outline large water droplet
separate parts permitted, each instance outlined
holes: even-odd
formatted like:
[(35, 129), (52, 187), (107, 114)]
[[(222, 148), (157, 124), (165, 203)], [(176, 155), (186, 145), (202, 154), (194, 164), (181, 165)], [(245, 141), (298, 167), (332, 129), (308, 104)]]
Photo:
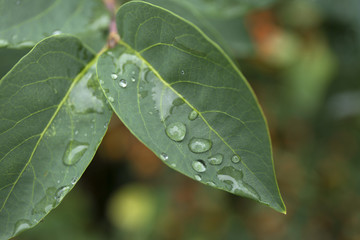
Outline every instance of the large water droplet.
[(228, 166), (221, 169), (217, 172), (217, 176), (219, 180), (225, 183), (229, 186), (228, 191), (243, 196), (250, 197), (257, 200), (260, 200), (260, 197), (253, 187), (243, 181), (243, 173), (239, 170), (238, 170), (231, 166)]
[(189, 117), (188, 115), (189, 120), (195, 120), (198, 116), (198, 111), (197, 113), (194, 109), (191, 113), (190, 111)]
[(199, 160), (195, 160), (197, 161), (193, 161), (192, 164), (193, 169), (198, 172), (201, 173), (206, 171), (206, 166), (204, 162), (205, 161)]
[(30, 221), (28, 220), (23, 219), (21, 220), (20, 220), (16, 222), (13, 235), (16, 235), (26, 230), (27, 229), (28, 229), (32, 226)]
[(202, 153), (207, 151), (211, 149), (212, 145), (212, 143), (211, 141), (207, 139), (197, 138), (193, 138), (190, 140), (189, 147), (189, 148), (192, 152), (197, 153)]
[(160, 155), (160, 159), (164, 161), (168, 160), (168, 155), (165, 153), (161, 153)]
[(197, 181), (201, 181), (201, 179), (202, 179), (200, 175), (196, 175), (194, 176)]
[(170, 139), (171, 139), (174, 141), (178, 141), (178, 142), (183, 140), (186, 134), (186, 127), (183, 123), (179, 122), (175, 122), (168, 125), (166, 129), (166, 133)]
[(45, 196), (35, 205), (33, 210), (32, 211), (33, 214), (40, 214), (38, 213), (46, 214), (51, 210), (54, 208), (56, 202), (54, 196), (56, 192), (56, 188), (52, 187), (51, 187), (47, 189), (46, 192)]
[(126, 88), (127, 86), (127, 81), (125, 79), (121, 79), (119, 82), (119, 86), (123, 88)]
[(74, 140), (68, 144), (67, 148), (63, 157), (63, 163), (66, 165), (70, 166), (76, 164), (82, 157), (85, 153), (89, 146), (90, 145), (86, 143), (82, 143)]
[(223, 159), (223, 155), (219, 153), (217, 154), (216, 154), (208, 158), (208, 162), (213, 165), (220, 165), (222, 163)]
[(113, 73), (112, 75), (111, 73), (111, 77), (114, 81), (115, 80), (118, 78), (118, 75)]
[(237, 163), (240, 162), (241, 158), (237, 155), (233, 155), (231, 159), (231, 160), (233, 163)]
[(56, 202), (58, 203), (62, 201), (62, 200), (65, 196), (70, 190), (71, 188), (68, 186), (64, 186), (60, 188), (59, 188), (56, 193), (55, 196)]

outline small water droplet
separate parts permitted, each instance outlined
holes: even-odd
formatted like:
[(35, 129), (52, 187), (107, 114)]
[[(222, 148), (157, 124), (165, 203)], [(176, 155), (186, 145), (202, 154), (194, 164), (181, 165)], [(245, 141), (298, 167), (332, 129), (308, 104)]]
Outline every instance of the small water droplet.
[(131, 77), (131, 81), (134, 82), (136, 81), (135, 77)]
[(72, 142), (71, 140), (67, 147), (65, 153), (63, 157), (63, 163), (66, 165), (70, 166), (76, 164), (82, 157), (85, 153), (89, 146), (90, 145), (86, 143), (82, 143), (74, 140)]
[(168, 137), (174, 141), (176, 141), (178, 142), (183, 140), (186, 134), (186, 127), (183, 123), (179, 122), (169, 124), (166, 128), (166, 133)]
[[(51, 187), (47, 189), (46, 192), (45, 196), (38, 202), (37, 202), (32, 211), (32, 214), (46, 214), (51, 210), (53, 209), (55, 205), (55, 201), (54, 196), (56, 192), (56, 188), (52, 187)], [(57, 182), (60, 183), (60, 181)]]
[(76, 135), (78, 135), (79, 131), (77, 130), (73, 133)]
[(231, 159), (231, 160), (233, 163), (237, 163), (240, 162), (241, 158), (237, 155), (233, 155)]
[(104, 83), (104, 81), (103, 80), (99, 80), (100, 84), (103, 85)]
[(213, 182), (206, 182), (206, 184), (212, 187), (216, 187), (215, 183)]
[(181, 70), (181, 74), (184, 75), (185, 73), (185, 71), (183, 70)]
[(123, 88), (126, 88), (127, 86), (127, 81), (125, 79), (121, 79), (119, 82), (119, 86)]
[(216, 154), (208, 158), (208, 162), (213, 165), (220, 165), (222, 163), (223, 159), (223, 155), (219, 153), (217, 154)]
[(16, 222), (13, 235), (16, 235), (28, 229), (32, 226), (29, 220), (21, 219), (23, 220), (20, 220)]
[(115, 80), (118, 78), (118, 75), (113, 73), (112, 75), (111, 73), (111, 77), (114, 81)]
[(51, 34), (53, 35), (57, 35), (62, 34), (62, 31), (58, 30), (55, 31)]
[(72, 186), (73, 185), (77, 182), (78, 178), (74, 177), (71, 181)]
[(65, 196), (70, 190), (70, 187), (68, 186), (64, 186), (60, 188), (59, 188), (56, 193), (55, 196), (56, 202), (58, 203), (62, 201), (62, 200)]
[(173, 163), (170, 165), (175, 168), (177, 166), (175, 165), (177, 164)]
[(212, 145), (212, 143), (211, 141), (207, 139), (197, 138), (192, 138), (189, 143), (189, 145), (188, 145), (190, 150), (195, 153), (203, 153), (211, 149)]
[(164, 161), (168, 160), (168, 155), (165, 153), (161, 153), (160, 155), (160, 159)]
[(114, 98), (110, 96), (109, 95), (108, 99), (112, 104), (114, 102)]
[(57, 180), (58, 185), (60, 182), (60, 180)]
[(83, 135), (86, 137), (89, 135), (86, 133)]
[(202, 179), (200, 175), (196, 175), (194, 176), (197, 181), (201, 181), (201, 179)]
[(205, 161), (199, 160), (195, 160), (197, 161), (193, 161), (192, 164), (193, 169), (198, 172), (201, 173), (206, 171), (206, 166), (204, 162)]
[(189, 115), (189, 117), (188, 115), (189, 120), (195, 120), (198, 116), (198, 111), (197, 113), (194, 109)]
[(0, 47), (5, 47), (9, 45), (9, 42), (7, 40), (1, 39), (0, 40)]

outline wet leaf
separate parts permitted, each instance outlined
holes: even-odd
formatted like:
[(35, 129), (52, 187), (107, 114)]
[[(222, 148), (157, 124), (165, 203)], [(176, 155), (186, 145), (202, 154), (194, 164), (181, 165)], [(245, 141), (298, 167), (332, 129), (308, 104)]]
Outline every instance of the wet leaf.
[(111, 112), (99, 87), (94, 66), (97, 56), (88, 49), (76, 38), (69, 36), (53, 36), (42, 41), (37, 45), (1, 79), (0, 86), (0, 239), (7, 239), (21, 231), (36, 225), (50, 210), (57, 206), (78, 180), (90, 162), (107, 128)]
[(97, 67), (98, 76), (102, 88), (113, 109), (130, 130), (135, 135), (169, 166), (186, 175), (205, 184), (264, 203), (281, 212), (285, 212), (285, 207), (282, 201), (275, 178), (271, 147), (267, 125), (260, 107), (250, 87), (244, 77), (222, 50), (193, 25), (163, 9), (145, 2), (132, 2), (122, 6), (117, 15), (118, 30), (122, 38), (117, 47), (100, 56)]
[(109, 21), (109, 17), (105, 7), (101, 0), (82, 0), (78, 1), (68, 0), (38, 0), (34, 1), (20, 0), (0, 0), (0, 47), (5, 46), (17, 48), (22, 47), (32, 47), (39, 41), (45, 37), (62, 33), (67, 33), (76, 35), (93, 48), (98, 51), (105, 43), (103, 34), (101, 30), (107, 28)]

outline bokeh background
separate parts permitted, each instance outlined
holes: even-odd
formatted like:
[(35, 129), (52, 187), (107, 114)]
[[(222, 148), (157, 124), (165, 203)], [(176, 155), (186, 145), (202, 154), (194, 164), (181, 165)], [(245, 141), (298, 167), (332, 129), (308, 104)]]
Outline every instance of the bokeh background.
[[(280, 189), (287, 208), (287, 215), (280, 214), (269, 208), (252, 201), (223, 192), (198, 183), (168, 168), (133, 136), (114, 115), (107, 133), (94, 159), (73, 191), (69, 193), (60, 206), (52, 212), (36, 227), (14, 238), (20, 240), (62, 240), (66, 239), (87, 240), (118, 239), (143, 240), (147, 239), (166, 240), (202, 240), (223, 239), (228, 240), (275, 239), (360, 240), (360, 0), (285, 0), (248, 13), (225, 12), (220, 19), (214, 20), (210, 7), (208, 14), (211, 24), (219, 30), (227, 43), (224, 47), (235, 60), (255, 91), (267, 117), (273, 143), (275, 167)], [(15, 50), (0, 49), (1, 60), (0, 75), (5, 73), (27, 50)], [(237, 2), (226, 0), (226, 4)]]

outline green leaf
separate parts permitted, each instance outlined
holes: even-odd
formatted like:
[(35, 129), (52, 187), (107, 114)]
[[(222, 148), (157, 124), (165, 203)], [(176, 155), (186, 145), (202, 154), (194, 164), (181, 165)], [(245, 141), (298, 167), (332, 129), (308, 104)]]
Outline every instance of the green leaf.
[(0, 47), (5, 46), (17, 48), (27, 46), (25, 47), (33, 46), (39, 41), (45, 37), (55, 34), (64, 33), (70, 33), (78, 36), (94, 49), (98, 51), (106, 42), (99, 43), (99, 38), (104, 39), (101, 29), (107, 28), (109, 21), (109, 17), (106, 9), (101, 0), (34, 0), (30, 1), (24, 0), (0, 0)]
[(0, 80), (25, 54), (29, 52), (30, 48), (15, 49), (1, 48), (0, 49)]
[(35, 225), (52, 209), (57, 206), (66, 194), (70, 191), (92, 159), (99, 144), (106, 130), (111, 115), (111, 111), (97, 81), (94, 64), (97, 59), (96, 55), (82, 45), (81, 41), (75, 37), (59, 35), (48, 38), (38, 44), (6, 75), (0, 80), (0, 239), (7, 239), (21, 231)]
[(182, 173), (205, 184), (239, 195), (251, 198), (268, 205), (280, 212), (285, 212), (285, 207), (281, 198), (275, 178), (271, 147), (267, 125), (260, 107), (250, 87), (240, 72), (222, 50), (194, 26), (185, 20), (163, 9), (144, 2), (131, 2), (122, 6), (117, 14), (117, 27), (122, 38), (117, 47), (99, 57), (97, 71), (101, 86), (113, 109), (132, 133), (136, 136), (169, 166)]

